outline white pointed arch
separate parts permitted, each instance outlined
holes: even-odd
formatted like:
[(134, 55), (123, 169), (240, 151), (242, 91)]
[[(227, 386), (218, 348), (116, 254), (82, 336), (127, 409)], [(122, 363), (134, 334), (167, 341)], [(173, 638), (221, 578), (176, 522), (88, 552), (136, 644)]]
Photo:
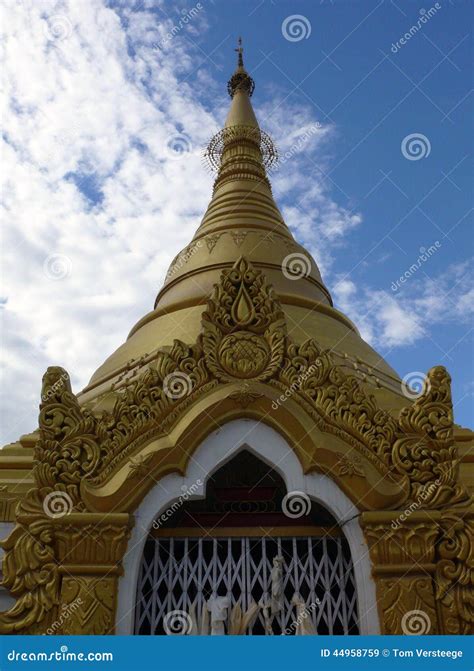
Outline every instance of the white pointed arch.
[(191, 459), (184, 477), (176, 473), (165, 476), (147, 494), (135, 511), (135, 522), (123, 562), (124, 572), (119, 581), (116, 627), (116, 634), (132, 634), (138, 577), (145, 542), (154, 520), (169, 508), (186, 490), (194, 492), (190, 499), (204, 498), (208, 477), (244, 449), (249, 450), (281, 475), (288, 491), (303, 491), (312, 499), (323, 505), (333, 516), (342, 528), (349, 545), (353, 562), (358, 604), (360, 634), (365, 635), (380, 633), (374, 580), (371, 575), (371, 567), (368, 550), (358, 519), (359, 510), (329, 477), (318, 473), (304, 474), (298, 458), (285, 439), (272, 428), (265, 424), (252, 419), (240, 419), (231, 421), (209, 435), (198, 447)]

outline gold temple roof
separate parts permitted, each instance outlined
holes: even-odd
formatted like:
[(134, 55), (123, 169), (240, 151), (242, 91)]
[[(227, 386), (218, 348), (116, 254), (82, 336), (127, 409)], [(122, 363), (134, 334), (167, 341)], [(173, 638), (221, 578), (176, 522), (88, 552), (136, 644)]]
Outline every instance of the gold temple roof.
[(287, 322), (289, 337), (298, 343), (313, 337), (322, 347), (330, 349), (352, 372), (356, 371), (377, 393), (388, 408), (398, 409), (403, 403), (398, 374), (361, 337), (357, 329), (347, 317), (333, 307), (331, 296), (323, 281), (316, 263), (308, 251), (297, 242), (285, 222), (273, 197), (266, 167), (275, 160), (276, 151), (270, 139), (260, 128), (251, 103), (254, 82), (243, 66), (242, 52), (238, 49), (239, 57), (238, 65), (227, 86), (232, 100), (224, 127), (211, 141), (206, 155), (217, 170), (212, 197), (202, 221), (189, 245), (176, 256), (169, 268), (164, 285), (158, 294), (154, 308), (133, 327), (125, 343), (116, 350), (94, 374), (81, 397), (83, 402), (92, 401), (110, 390), (112, 385), (131, 371), (152, 360), (157, 348), (170, 347), (176, 338), (190, 344), (195, 342), (200, 330), (201, 316), (208, 299), (223, 270), (231, 268), (239, 257), (243, 256), (256, 268), (260, 269), (280, 300)]

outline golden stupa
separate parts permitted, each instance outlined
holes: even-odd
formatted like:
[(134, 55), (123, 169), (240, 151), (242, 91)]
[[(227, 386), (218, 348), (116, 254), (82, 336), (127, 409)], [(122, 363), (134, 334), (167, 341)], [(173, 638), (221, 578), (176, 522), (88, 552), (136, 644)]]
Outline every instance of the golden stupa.
[(312, 257), (294, 238), (275, 203), (265, 167), (276, 155), (270, 140), (260, 129), (251, 104), (254, 82), (243, 67), (243, 55), (239, 52), (239, 64), (228, 86), (232, 102), (223, 130), (213, 140), (208, 151), (212, 161), (217, 156), (219, 169), (210, 204), (192, 241), (174, 259), (168, 271), (165, 283), (157, 297), (153, 311), (144, 316), (132, 329), (126, 342), (113, 353), (95, 373), (80, 399), (88, 404), (110, 389), (111, 383), (143, 357), (150, 357), (158, 348), (170, 346), (176, 338), (192, 344), (200, 333), (202, 311), (223, 270), (231, 268), (239, 257), (243, 257), (255, 268), (261, 270), (280, 300), (287, 322), (289, 334), (295, 342), (300, 343), (314, 336), (323, 348), (329, 348), (348, 369), (361, 371), (379, 396), (384, 407), (398, 409), (405, 403), (397, 373), (361, 338), (357, 329), (349, 319), (333, 307), (331, 296)]
[[(232, 101), (223, 130), (210, 142), (206, 157), (218, 169), (211, 201), (192, 242), (174, 258), (154, 307), (132, 329), (126, 341), (99, 367), (82, 393), (73, 394), (66, 370), (51, 366), (43, 378), (38, 429), (0, 452), (0, 521), (3, 525), (3, 596), (7, 605), (0, 615), (0, 633), (112, 634), (118, 625), (119, 582), (128, 571), (126, 559), (142, 505), (167, 475), (186, 475), (201, 443), (214, 431), (242, 418), (269, 426), (288, 442), (303, 477), (316, 473), (326, 476), (357, 511), (357, 522), (370, 553), (369, 577), (376, 595), (377, 623), (365, 633), (404, 633), (407, 613), (423, 611), (430, 623), (428, 633), (470, 633), (473, 626), (472, 510), (471, 495), (474, 479), (468, 455), (473, 433), (454, 424), (448, 372), (440, 366), (429, 370), (422, 393), (411, 400), (396, 372), (362, 339), (355, 325), (335, 308), (313, 257), (294, 239), (273, 198), (266, 168), (276, 160), (276, 151), (269, 137), (260, 129), (251, 104), (254, 82), (245, 69), (240, 46), (237, 68), (227, 85)], [(60, 509), (48, 507), (57, 497)], [(81, 608), (71, 608), (81, 598)]]

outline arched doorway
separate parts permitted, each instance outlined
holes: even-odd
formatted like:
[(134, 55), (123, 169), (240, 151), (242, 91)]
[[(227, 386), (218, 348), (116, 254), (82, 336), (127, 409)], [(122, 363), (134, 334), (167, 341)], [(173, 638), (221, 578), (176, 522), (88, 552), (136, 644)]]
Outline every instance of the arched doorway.
[(185, 489), (193, 492), (191, 500), (205, 499), (207, 479), (217, 470), (244, 449), (248, 450), (281, 476), (288, 491), (302, 491), (329, 511), (341, 528), (350, 548), (356, 588), (359, 632), (364, 635), (380, 634), (380, 628), (375, 588), (368, 548), (359, 521), (360, 510), (335, 483), (331, 478), (318, 472), (304, 473), (296, 453), (282, 435), (261, 421), (243, 418), (230, 421), (209, 434), (194, 452), (187, 466), (185, 475), (175, 472), (161, 478), (141, 501), (134, 513), (134, 524), (123, 560), (123, 574), (119, 580), (118, 600), (116, 614), (116, 634), (129, 635), (134, 633), (137, 589), (145, 548), (154, 521), (176, 504)]
[[(258, 635), (309, 633), (342, 635), (359, 633), (355, 579), (349, 546), (333, 515), (323, 506), (301, 492), (288, 492), (282, 477), (254, 454), (244, 449), (214, 472), (207, 481), (205, 499), (192, 500), (184, 494), (172, 511), (155, 519), (145, 544), (138, 580), (135, 614), (135, 634), (152, 635), (185, 631), (189, 633), (210, 633), (216, 629), (216, 613), (212, 605), (219, 603), (218, 625), (222, 631)], [(235, 617), (239, 612), (248, 613), (250, 621), (247, 626)]]

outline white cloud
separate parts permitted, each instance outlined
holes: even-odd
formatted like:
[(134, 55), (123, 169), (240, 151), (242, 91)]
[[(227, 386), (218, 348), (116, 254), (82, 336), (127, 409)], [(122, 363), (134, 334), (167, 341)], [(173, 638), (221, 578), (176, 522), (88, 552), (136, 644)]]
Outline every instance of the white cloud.
[[(281, 209), (285, 220), (298, 240), (305, 245), (314, 257), (323, 275), (327, 275), (331, 270), (334, 260), (334, 249), (346, 244), (345, 237), (350, 231), (360, 225), (362, 221), (360, 213), (351, 211), (335, 201), (332, 195), (334, 184), (327, 175), (332, 159), (333, 144), (337, 130), (330, 124), (320, 123), (311, 106), (300, 104), (293, 104), (289, 115), (287, 103), (279, 101), (278, 91), (275, 100), (262, 106), (259, 110), (262, 128), (268, 131), (277, 141), (278, 150), (281, 158), (279, 168), (272, 176), (273, 189), (277, 200), (284, 203)], [(348, 199), (342, 194), (344, 200)]]
[(472, 274), (468, 263), (453, 265), (438, 277), (432, 278), (410, 278), (403, 286), (403, 290), (396, 294), (371, 288), (360, 284), (356, 287), (353, 281), (345, 277), (338, 278), (331, 289), (336, 306), (353, 320), (359, 328), (363, 337), (374, 346), (395, 347), (410, 345), (424, 337), (432, 334), (438, 324), (468, 322), (474, 310), (474, 292), (472, 288)]
[[(156, 17), (145, 10), (129, 17), (128, 29), (124, 29), (117, 13), (97, 1), (3, 5), (5, 73), (3, 164), (9, 167), (3, 171), (3, 294), (6, 298), (3, 343), (4, 356), (2, 382), (5, 440), (13, 440), (35, 426), (42, 374), (49, 364), (63, 364), (71, 373), (76, 390), (86, 384), (92, 372), (125, 338), (132, 324), (150, 309), (168, 265), (177, 251), (189, 241), (207, 204), (212, 180), (201, 167), (200, 149), (214, 129), (217, 121), (191, 94), (191, 88), (180, 85), (178, 78), (195, 66), (179, 40), (172, 45), (174, 56), (171, 60), (147, 47), (142, 37), (157, 30)], [(185, 160), (173, 155), (170, 141), (177, 136), (189, 138)], [(48, 271), (48, 259), (53, 255), (66, 261), (67, 271), (63, 279), (55, 279), (54, 267)], [(88, 198), (92, 190), (101, 197), (96, 203)], [(136, 53), (130, 54), (129, 46), (132, 41)]]

